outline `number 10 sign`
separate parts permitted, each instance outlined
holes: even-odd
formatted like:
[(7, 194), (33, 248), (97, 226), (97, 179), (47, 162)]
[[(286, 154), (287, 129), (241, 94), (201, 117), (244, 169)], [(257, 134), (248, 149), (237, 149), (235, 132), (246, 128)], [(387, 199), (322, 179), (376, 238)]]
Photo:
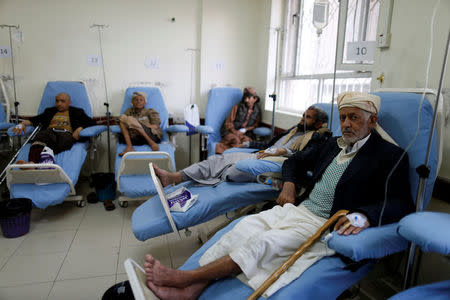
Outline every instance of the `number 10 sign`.
[(360, 42), (348, 42), (347, 45), (347, 60), (362, 61), (373, 61), (374, 57), (375, 47), (376, 46), (375, 41), (364, 41)]

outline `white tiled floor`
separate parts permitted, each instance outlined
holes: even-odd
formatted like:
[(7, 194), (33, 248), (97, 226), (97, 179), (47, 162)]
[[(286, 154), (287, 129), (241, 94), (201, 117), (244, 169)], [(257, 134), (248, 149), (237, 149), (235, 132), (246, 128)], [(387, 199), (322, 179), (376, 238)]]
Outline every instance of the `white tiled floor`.
[(115, 211), (106, 211), (101, 203), (89, 204), (85, 207), (79, 208), (69, 201), (60, 205), (41, 210), (33, 208), (29, 233), (19, 238), (9, 239), (0, 236), (0, 300), (47, 299), (100, 299), (107, 288), (116, 283), (127, 279), (122, 261), (130, 257), (142, 265), (145, 253), (151, 253), (165, 264), (172, 267), (179, 267), (194, 252), (201, 246), (194, 228), (194, 232), (189, 238), (183, 237), (182, 242), (173, 234), (157, 237), (144, 242), (138, 241), (134, 236), (131, 229), (131, 214), (140, 203), (130, 202), (127, 208), (116, 207)]

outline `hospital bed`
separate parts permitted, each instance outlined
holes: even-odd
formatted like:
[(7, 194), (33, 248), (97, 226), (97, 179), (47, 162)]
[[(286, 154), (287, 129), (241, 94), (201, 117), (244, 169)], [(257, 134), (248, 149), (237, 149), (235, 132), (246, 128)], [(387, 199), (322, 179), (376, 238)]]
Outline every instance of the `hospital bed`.
[[(116, 144), (115, 163), (115, 170), (117, 186), (117, 190), (120, 194), (118, 198), (120, 206), (127, 207), (127, 201), (146, 200), (150, 196), (156, 194), (156, 190), (149, 176), (148, 162), (153, 161), (161, 168), (172, 171), (176, 171), (175, 158), (175, 133), (188, 132), (187, 126), (183, 125), (168, 125), (169, 117), (160, 89), (157, 87), (142, 87), (130, 87), (126, 90), (120, 114), (123, 114), (127, 109), (131, 107), (131, 97), (134, 92), (144, 92), (147, 96), (147, 102), (145, 108), (154, 108), (159, 114), (161, 122), (160, 125), (163, 131), (163, 136), (159, 145), (159, 151), (153, 151), (149, 145), (133, 146), (136, 152), (129, 152), (121, 157), (118, 155), (125, 149), (126, 145), (121, 143), (117, 140)], [(109, 128), (114, 134), (120, 134), (121, 130), (119, 125), (114, 125)], [(171, 140), (169, 143), (169, 134)]]
[[(205, 116), (205, 125), (196, 126), (196, 130), (201, 134), (201, 143), (202, 151), (207, 150), (209, 156), (215, 154), (216, 145), (221, 139), (221, 134), (220, 130), (226, 118), (234, 105), (235, 105), (241, 101), (243, 95), (241, 89), (230, 87), (217, 87), (209, 90), (208, 101)], [(258, 127), (253, 130), (254, 134), (258, 136), (270, 136), (271, 133), (271, 129), (266, 127)], [(239, 151), (252, 151), (255, 149), (243, 149), (239, 148)]]
[[(333, 299), (362, 278), (372, 269), (378, 259), (391, 254), (405, 250), (408, 246), (408, 242), (397, 233), (397, 223), (375, 227), (371, 227), (354, 236), (341, 236), (334, 234), (328, 242), (329, 246), (341, 255), (350, 259), (351, 263), (347, 264), (337, 255), (323, 258), (312, 266), (290, 284), (272, 295), (271, 299), (297, 299), (302, 298), (325, 299)], [(419, 107), (421, 95), (409, 93), (374, 93), (381, 97), (381, 109), (379, 113), (379, 123), (402, 148), (406, 147), (413, 138), (420, 117), (420, 130), (414, 143), (408, 151), (409, 159), (409, 174), (411, 185), (411, 195), (416, 196), (419, 180), (415, 168), (424, 163), (428, 140), (433, 114), (433, 109), (429, 102), (425, 100), (419, 114)], [(254, 291), (235, 278), (227, 278), (215, 282), (204, 291), (199, 299), (228, 299), (232, 298), (241, 299), (248, 297)], [(438, 158), (438, 139), (435, 135), (432, 141), (429, 164), (431, 172), (425, 187), (425, 206), (429, 202), (437, 172)], [(233, 228), (237, 221), (235, 221), (219, 232), (188, 259), (180, 269), (187, 270), (199, 267), (198, 261), (205, 251), (227, 232)], [(335, 105), (333, 116), (333, 124), (339, 125), (337, 110)], [(324, 109), (330, 116), (331, 104), (319, 104)], [(334, 130), (334, 135), (341, 134)]]
[[(34, 205), (39, 208), (44, 209), (49, 206), (61, 203), (65, 200), (70, 201), (77, 201), (78, 206), (85, 206), (85, 201), (81, 195), (76, 195), (75, 187), (82, 167), (86, 157), (89, 145), (89, 142), (78, 142), (73, 145), (71, 149), (55, 155), (55, 164), (39, 164), (37, 169), (34, 169), (37, 165), (29, 165), (34, 168), (30, 170), (20, 170), (19, 167), (25, 167), (28, 165), (22, 165), (12, 164), (7, 167), (7, 184), (12, 198), (27, 198), (31, 199)], [(82, 108), (88, 116), (92, 117), (92, 109), (84, 82), (66, 81), (47, 82), (37, 114), (41, 114), (46, 108), (55, 106), (55, 96), (63, 91), (71, 96), (71, 106)], [(83, 129), (80, 133), (81, 137), (92, 138), (107, 130), (105, 125), (97, 125)], [(18, 153), (17, 159), (27, 161), (30, 144), (26, 144)], [(34, 130), (33, 126), (27, 126), (25, 134), (29, 134)], [(10, 127), (8, 132), (11, 136), (15, 135)]]
[[(450, 232), (448, 229), (450, 226), (450, 214), (437, 212), (417, 212), (403, 218), (399, 223), (397, 231), (399, 235), (419, 247), (424, 251), (438, 253), (445, 255), (450, 255)], [(390, 300), (423, 299), (448, 299), (450, 296), (450, 279), (444, 281), (418, 286), (408, 289), (391, 297)]]

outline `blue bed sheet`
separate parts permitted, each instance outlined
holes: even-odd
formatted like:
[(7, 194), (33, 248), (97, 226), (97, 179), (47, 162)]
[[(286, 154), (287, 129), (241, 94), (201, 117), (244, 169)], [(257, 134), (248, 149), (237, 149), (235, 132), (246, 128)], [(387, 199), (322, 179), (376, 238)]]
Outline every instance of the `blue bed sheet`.
[[(65, 183), (55, 183), (44, 185), (28, 184), (11, 184), (10, 189), (11, 197), (16, 198), (27, 198), (31, 199), (34, 205), (39, 208), (44, 209), (49, 206), (59, 204), (63, 202), (70, 192), (70, 186)], [(75, 185), (77, 181), (84, 161), (87, 154), (87, 143), (75, 143), (70, 150), (55, 155), (55, 163), (60, 166)], [(30, 144), (27, 144), (20, 152), (18, 156), (18, 160), (23, 160), (27, 161)]]
[[(152, 195), (156, 194), (156, 189), (153, 183), (149, 174), (136, 174), (134, 175), (121, 175), (119, 181), (120, 179), (120, 192), (124, 195), (130, 198), (135, 198)], [(115, 171), (117, 175), (122, 159), (118, 154), (122, 152), (127, 145), (118, 143), (117, 142), (116, 151)], [(171, 144), (167, 143), (160, 143), (160, 151), (167, 152), (172, 159), (173, 166), (175, 166), (174, 155), (174, 149)], [(134, 150), (140, 152), (147, 151), (152, 151), (150, 146), (146, 145), (140, 146), (132, 146), (136, 149)], [(154, 158), (158, 156), (153, 156)]]
[[(214, 187), (210, 186), (198, 185), (190, 180), (175, 187), (166, 188), (166, 194), (183, 185), (187, 187), (193, 194), (199, 194), (198, 199), (190, 209), (184, 213), (178, 212), (172, 212), (172, 216), (176, 225), (179, 230), (205, 222), (225, 213), (249, 205), (253, 204), (276, 197), (279, 192), (272, 189), (271, 186), (255, 183), (245, 183), (223, 182)], [(136, 209), (132, 216), (132, 229), (137, 239), (144, 241), (150, 238), (165, 234), (172, 232), (170, 225), (158, 196), (154, 196)]]

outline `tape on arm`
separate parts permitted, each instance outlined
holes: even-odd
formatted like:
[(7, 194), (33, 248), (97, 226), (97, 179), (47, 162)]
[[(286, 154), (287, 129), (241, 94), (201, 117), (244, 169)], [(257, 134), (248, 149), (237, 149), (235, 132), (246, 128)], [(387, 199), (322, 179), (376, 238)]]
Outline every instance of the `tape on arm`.
[(363, 214), (359, 213), (353, 213), (346, 215), (346, 217), (352, 226), (359, 227), (364, 227), (367, 221), (367, 219)]

